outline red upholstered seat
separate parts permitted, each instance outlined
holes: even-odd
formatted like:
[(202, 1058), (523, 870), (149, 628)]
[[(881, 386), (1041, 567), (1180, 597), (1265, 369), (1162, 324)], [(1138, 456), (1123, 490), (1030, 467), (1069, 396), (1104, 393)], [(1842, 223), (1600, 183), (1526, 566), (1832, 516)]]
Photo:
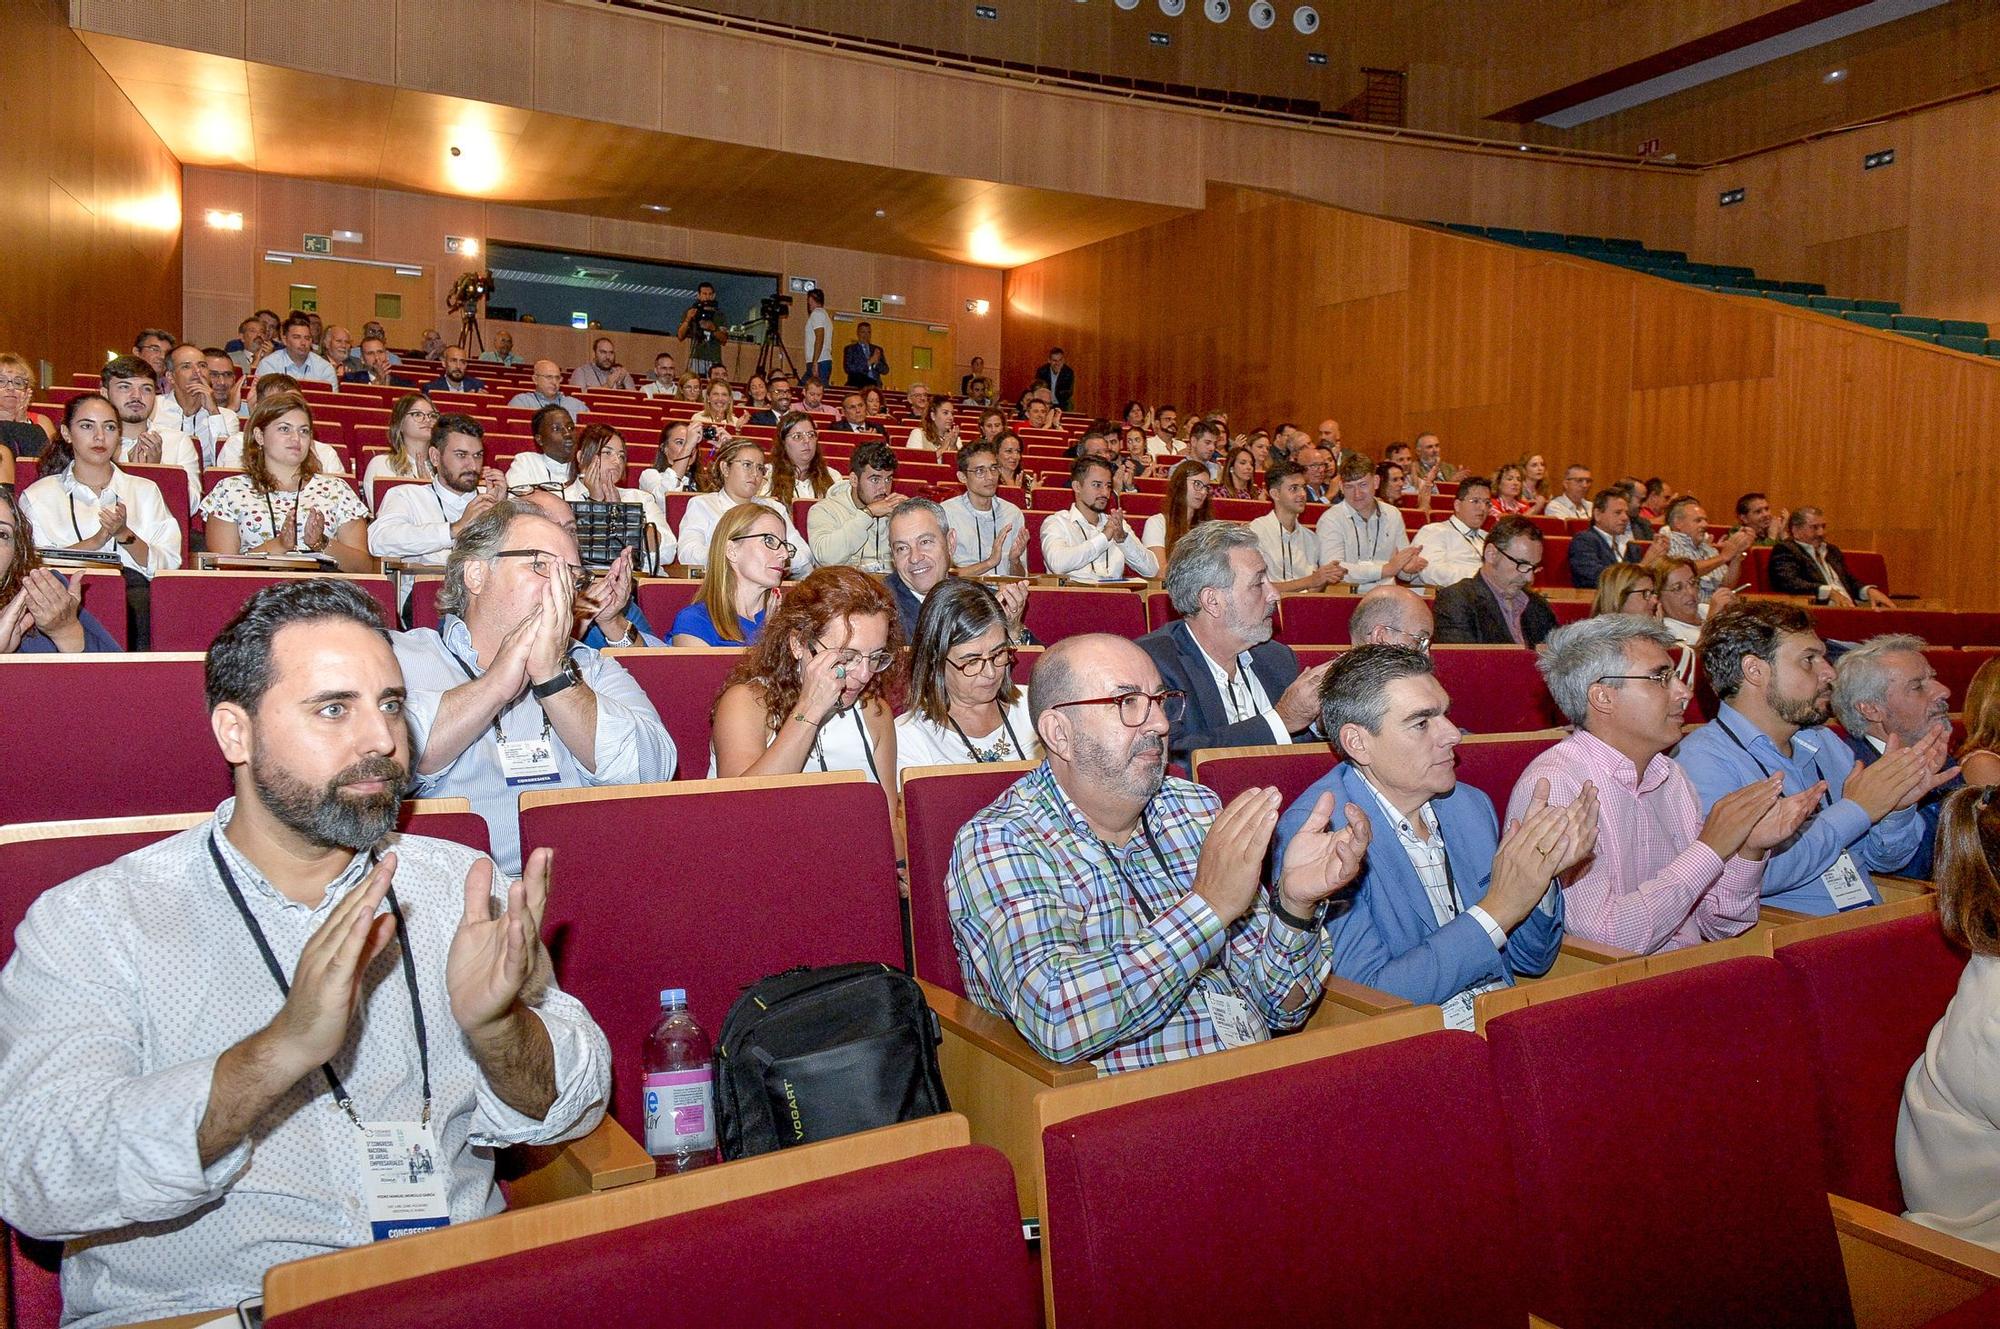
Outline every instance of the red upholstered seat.
[(919, 769), (912, 771), (903, 784), (903, 809), (910, 888), (912, 948), (916, 976), (963, 997), (965, 992), (951, 933), (945, 885), (954, 839), (962, 827), (1020, 778), (1025, 762), (954, 768)]
[(1329, 743), (1300, 743), (1274, 753), (1234, 753), (1226, 749), (1211, 749), (1197, 755), (1196, 780), (1216, 792), (1225, 805), (1249, 788), (1274, 787), (1281, 792), (1281, 808), (1287, 808), (1314, 782), (1329, 772), (1337, 760)]
[(1029, 593), (1025, 615), (1026, 625), (1042, 643), (1051, 643), (1068, 636), (1100, 632), (1133, 639), (1146, 634), (1145, 605), (1139, 592), (1126, 588), (1103, 588), (1037, 587)]
[(876, 961), (902, 968), (904, 958), (900, 898), (887, 805), (879, 786), (844, 774), (629, 787), (610, 799), (525, 795), (521, 817), (522, 846), (555, 848), (551, 897), (544, 921), (560, 983), (583, 1002), (609, 1038), (614, 1064), (613, 1113), (628, 1130), (641, 1131), (637, 1068), (644, 1037), (658, 1017), (658, 992), (667, 986), (686, 987), (693, 1013), (713, 1039), (733, 1001), (749, 984), (793, 966)]
[[(237, 572), (182, 572), (160, 573), (152, 581), (152, 642), (154, 651), (205, 652), (217, 634), (257, 591), (266, 586), (295, 579), (301, 574), (276, 574)], [(377, 601), (382, 610), (384, 627), (393, 628), (399, 621), (392, 584), (386, 576), (359, 575), (346, 578)]]
[(132, 463), (120, 463), (120, 467), (133, 475), (151, 480), (159, 490), (165, 506), (174, 518), (180, 534), (179, 551), (183, 567), (189, 564), (191, 510), (188, 489), (187, 473), (182, 467), (170, 465), (148, 465)]
[(1853, 1325), (1827, 1194), (1807, 1019), (1797, 990), (1776, 960), (1740, 957), (1509, 1012), (1486, 1027), (1537, 1272), (1535, 1312), (1568, 1329)]
[(80, 575), (82, 579), (81, 596), (82, 607), (94, 616), (121, 648), (129, 649), (126, 591), (121, 574), (114, 571), (86, 571), (79, 574), (65, 571), (63, 575), (73, 579)]
[(1179, 617), (1174, 610), (1170, 599), (1164, 591), (1155, 590), (1144, 593), (1148, 631), (1157, 631), (1167, 626)]
[(1775, 949), (1776, 958), (1800, 981), (1811, 1023), (1824, 1107), (1825, 1140), (1831, 1191), (1892, 1213), (1901, 1213), (1905, 1206), (1893, 1149), (1905, 1077), (1925, 1048), (1930, 1033), (1952, 999), (1967, 957), (1944, 938), (1935, 914), (1924, 914), (1819, 937)]
[(1543, 566), (1533, 579), (1533, 586), (1539, 589), (1560, 588), (1572, 588), (1574, 584), (1571, 576), (1568, 558), (1571, 537), (1560, 534), (1545, 535), (1543, 550)]
[(339, 1297), (269, 1319), (271, 1329), (432, 1329), (441, 1322), (550, 1329), (673, 1329), (730, 1324), (934, 1326), (938, 1329), (1029, 1329), (1042, 1323), (1037, 1267), (1021, 1236), (1013, 1177), (1004, 1157), (982, 1146), (937, 1151)]
[(1932, 666), (1940, 683), (1948, 688), (1950, 695), (1950, 710), (1955, 712), (1964, 710), (1966, 692), (1973, 675), (1985, 660), (1991, 658), (1991, 653), (1934, 646), (1924, 652), (1925, 658)]
[(704, 778), (709, 771), (710, 713), (728, 675), (744, 652), (739, 648), (637, 648), (617, 649), (607, 653), (627, 669), (653, 702), (677, 747), (677, 778), (694, 781)]
[(1432, 649), (1435, 674), (1451, 699), (1451, 722), (1470, 732), (1485, 734), (1522, 732), (1561, 725), (1567, 722), (1554, 704), (1536, 667), (1536, 653), (1516, 646), (1443, 646)]
[(699, 580), (646, 578), (638, 581), (634, 593), (636, 601), (662, 641), (668, 640), (675, 615), (695, 599), (701, 585)]
[(1470, 1033), (1438, 1032), (1128, 1104), (1056, 1123), (1042, 1137), (1048, 1185), (1045, 1231), (1056, 1317), (1066, 1329), (1153, 1325), (1240, 1329), (1300, 1325), (1475, 1329), (1526, 1324), (1538, 1253), (1520, 1241), (1521, 1223), (1485, 1045)]
[(1561, 735), (1540, 733), (1515, 737), (1461, 742), (1456, 751), (1458, 780), (1479, 789), (1491, 799), (1498, 814), (1504, 815), (1509, 798), (1522, 773), (1535, 758), (1561, 740)]
[(61, 1243), (29, 1239), (0, 1224), (7, 1248), (6, 1274), (8, 1279), (8, 1329), (56, 1329), (61, 1317), (62, 1303), (59, 1272)]
[(1995, 1287), (1943, 1315), (1926, 1322), (1924, 1329), (1991, 1329), (2000, 1323), (2000, 1287)]
[(0, 805), (10, 823), (210, 810), (231, 792), (229, 771), (214, 743), (204, 697), (202, 663), (199, 659), (106, 655), (74, 657), (16, 656), (0, 661), (0, 710), (11, 742), (35, 759), (0, 765)]
[(1282, 597), (1273, 635), (1290, 645), (1345, 645), (1351, 641), (1348, 624), (1359, 597), (1303, 594)]

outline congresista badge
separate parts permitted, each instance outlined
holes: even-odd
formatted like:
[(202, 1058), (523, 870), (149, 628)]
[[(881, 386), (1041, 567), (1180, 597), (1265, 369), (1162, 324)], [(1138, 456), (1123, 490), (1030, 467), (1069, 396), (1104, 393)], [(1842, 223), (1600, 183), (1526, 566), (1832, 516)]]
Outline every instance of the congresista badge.
[(430, 1127), (418, 1122), (366, 1122), (356, 1134), (365, 1207), (375, 1241), (448, 1225), (447, 1164)]
[(1236, 1048), (1267, 1040), (1270, 1036), (1268, 1028), (1247, 1000), (1237, 995), (1212, 992), (1203, 993), (1210, 1019), (1219, 1037), (1227, 1048)]
[(511, 787), (557, 784), (562, 778), (552, 743), (546, 738), (531, 739), (502, 741), (499, 746), (500, 757), (506, 784)]

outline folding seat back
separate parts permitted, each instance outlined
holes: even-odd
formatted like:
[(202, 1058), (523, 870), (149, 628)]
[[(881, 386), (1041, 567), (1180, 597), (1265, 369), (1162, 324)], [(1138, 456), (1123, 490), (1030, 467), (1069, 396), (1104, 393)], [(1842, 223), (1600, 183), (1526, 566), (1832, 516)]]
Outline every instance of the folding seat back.
[(1513, 789), (1528, 765), (1540, 754), (1568, 736), (1565, 731), (1551, 729), (1512, 735), (1468, 735), (1456, 749), (1457, 779), (1486, 793), (1493, 803), (1497, 814), (1503, 817)]
[(947, 872), (958, 831), (1037, 765), (1028, 761), (913, 769), (903, 781), (902, 808), (910, 888), (909, 897), (912, 950), (915, 976), (962, 997), (966, 995), (952, 936), (946, 890)]
[(1345, 645), (1350, 643), (1349, 622), (1359, 597), (1344, 595), (1295, 594), (1281, 597), (1274, 632), (1275, 637), (1291, 645)]
[(1545, 535), (1543, 546), (1543, 566), (1535, 575), (1533, 583), (1536, 588), (1547, 589), (1551, 588), (1566, 589), (1573, 587), (1568, 558), (1571, 537), (1565, 534)]
[(81, 576), (81, 605), (91, 614), (122, 649), (129, 648), (126, 589), (121, 575), (115, 571), (85, 570), (79, 573), (66, 570), (63, 574), (74, 583)]
[(854, 772), (535, 792), (521, 796), (522, 849), (554, 848), (553, 887), (544, 924), (560, 983), (583, 1002), (611, 1041), (614, 1071), (612, 1114), (635, 1135), (643, 1130), (638, 1067), (646, 1034), (659, 1017), (658, 992), (669, 986), (686, 988), (693, 1014), (713, 1039), (736, 996), (753, 983), (794, 966), (875, 961), (902, 968), (904, 953), (895, 849), (884, 791)]
[(179, 466), (120, 463), (120, 468), (133, 475), (151, 480), (160, 492), (165, 506), (174, 518), (180, 534), (179, 551), (183, 566), (188, 566), (190, 559), (190, 535), (192, 514), (187, 472)]
[(1874, 586), (1888, 593), (1890, 585), (1886, 558), (1877, 551), (1865, 550), (1843, 550), (1843, 556), (1850, 573), (1864, 586)]
[(1807, 1019), (1797, 990), (1777, 961), (1757, 957), (1725, 960), (1520, 1009), (1494, 1018), (1485, 1028), (1517, 1171), (1539, 1290), (1532, 1311), (1568, 1329), (1645, 1329), (1649, 1326), (1852, 1326), (1841, 1255), (1828, 1205)]
[(1751, 591), (1766, 592), (1769, 588), (1769, 567), (1772, 546), (1753, 546), (1748, 552), (1748, 556), (1742, 566), (1745, 580), (1749, 582)]
[(1043, 643), (1053, 643), (1065, 637), (1089, 633), (1106, 633), (1134, 640), (1146, 633), (1145, 603), (1137, 591), (1126, 588), (1037, 587), (1029, 592), (1025, 614), (1026, 627)]
[(372, 596), (381, 608), (384, 627), (394, 627), (399, 621), (392, 583), (386, 577), (375, 575), (181, 571), (160, 573), (152, 580), (152, 629), (154, 650), (170, 652), (204, 652), (230, 619), (262, 588), (296, 579), (300, 575), (341, 576)]
[(36, 759), (0, 767), (0, 802), (9, 821), (35, 822), (211, 810), (233, 790), (228, 769), (215, 745), (205, 704), (202, 658), (191, 655), (124, 656), (106, 654), (71, 657), (49, 655), (0, 657), (0, 708), (11, 740)]
[(1143, 593), (1148, 631), (1157, 631), (1169, 625), (1179, 617), (1173, 607), (1170, 599), (1164, 591), (1152, 590)]
[(1451, 720), (1462, 729), (1483, 734), (1524, 732), (1565, 724), (1538, 671), (1536, 653), (1512, 646), (1435, 646), (1431, 653), (1437, 679), (1451, 699)]
[[(605, 654), (625, 667), (656, 707), (677, 748), (677, 779), (698, 780), (705, 777), (709, 771), (711, 712), (729, 674), (745, 653), (742, 648), (677, 648), (670, 650), (634, 647), (611, 649)], [(654, 619), (655, 627), (664, 630), (664, 626)]]
[(1776, 946), (1774, 956), (1801, 984), (1822, 1088), (1830, 1190), (1894, 1214), (1905, 1208), (1893, 1149), (1905, 1078), (1953, 996), (1966, 963), (1966, 953), (1945, 940), (1934, 911)]
[(1526, 1325), (1538, 1253), (1524, 1244), (1507, 1146), (1493, 1126), (1500, 1113), (1486, 1046), (1475, 1035), (1440, 1031), (1207, 1084), (1058, 1121), (1043, 1132), (1047, 1200), (1044, 1231), (1052, 1304), (1064, 1329), (1136, 1325), (1243, 1326), (1333, 1324), (1374, 1328)]
[(700, 580), (643, 578), (636, 583), (635, 598), (662, 642), (670, 637), (673, 620), (680, 610), (692, 602), (699, 593), (701, 585)]
[(1939, 682), (1950, 690), (1949, 710), (1963, 711), (1966, 691), (1977, 668), (1988, 657), (1984, 654), (1934, 645), (1923, 652), (1925, 659), (1932, 667)]
[(1281, 808), (1288, 808), (1313, 783), (1328, 773), (1338, 761), (1329, 743), (1303, 743), (1291, 745), (1267, 745), (1250, 747), (1205, 749), (1192, 753), (1193, 779), (1215, 792), (1225, 805), (1249, 788), (1275, 787), (1281, 794)]

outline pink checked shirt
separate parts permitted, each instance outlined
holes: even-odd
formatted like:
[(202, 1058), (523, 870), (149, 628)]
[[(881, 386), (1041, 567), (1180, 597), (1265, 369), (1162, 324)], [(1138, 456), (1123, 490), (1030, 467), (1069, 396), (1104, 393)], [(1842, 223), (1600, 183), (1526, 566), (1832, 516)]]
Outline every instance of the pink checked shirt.
[(1648, 953), (1739, 935), (1757, 919), (1764, 862), (1733, 858), (1726, 863), (1698, 837), (1702, 824), (1692, 783), (1678, 763), (1664, 754), (1655, 756), (1640, 777), (1630, 760), (1588, 732), (1578, 732), (1536, 758), (1517, 781), (1506, 812), (1509, 822), (1524, 815), (1537, 779), (1548, 779), (1552, 806), (1572, 803), (1586, 779), (1596, 784), (1600, 806), (1599, 833), (1594, 855), (1572, 869), (1563, 885), (1568, 931), (1625, 950)]

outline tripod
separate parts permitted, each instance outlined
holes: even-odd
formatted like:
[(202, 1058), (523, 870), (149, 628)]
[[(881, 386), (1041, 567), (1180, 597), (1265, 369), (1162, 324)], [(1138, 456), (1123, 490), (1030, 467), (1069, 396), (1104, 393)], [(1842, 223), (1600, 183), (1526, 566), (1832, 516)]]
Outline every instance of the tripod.
[(468, 358), (473, 358), (485, 350), (477, 312), (477, 299), (462, 306), (461, 313), (461, 327), (457, 343), (458, 347), (465, 352)]
[(768, 380), (773, 369), (781, 367), (796, 381), (800, 376), (788, 349), (781, 338), (782, 318), (765, 318), (765, 327), (755, 372)]

